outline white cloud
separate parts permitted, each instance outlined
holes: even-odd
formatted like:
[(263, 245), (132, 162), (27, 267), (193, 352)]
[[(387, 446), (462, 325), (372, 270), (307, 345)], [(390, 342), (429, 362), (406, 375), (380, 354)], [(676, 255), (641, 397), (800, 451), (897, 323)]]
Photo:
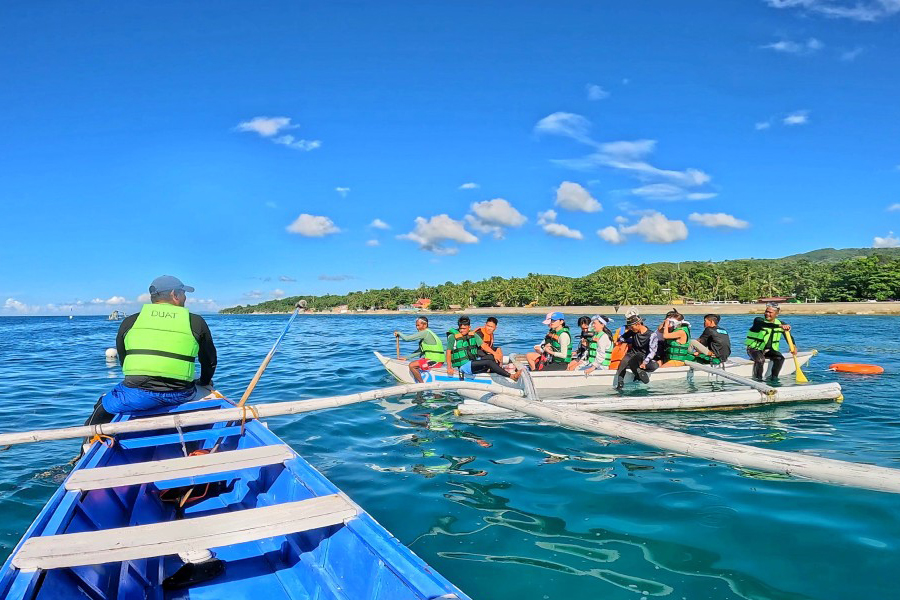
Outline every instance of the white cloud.
[(385, 222), (379, 218), (375, 218), (368, 226), (372, 228), (385, 230), (390, 229), (390, 226)]
[(282, 282), (294, 282), (298, 281), (294, 278), (286, 275), (281, 275), (277, 278)]
[(556, 205), (569, 210), (587, 212), (596, 212), (602, 210), (602, 206), (581, 184), (565, 181), (560, 184), (556, 191)]
[(260, 290), (252, 290), (243, 294), (245, 298), (253, 300), (262, 298), (263, 294)]
[(646, 242), (655, 243), (670, 243), (686, 239), (688, 235), (688, 228), (682, 220), (671, 220), (660, 213), (654, 212), (644, 216), (634, 225), (620, 227), (620, 233), (625, 234), (639, 234)]
[(801, 110), (790, 114), (784, 117), (783, 121), (782, 121), (784, 125), (789, 126), (803, 125), (808, 123), (809, 110)]
[[(599, 143), (589, 137), (590, 122), (581, 115), (558, 112), (541, 119), (535, 127), (535, 131), (565, 136), (590, 146), (595, 150), (592, 154), (576, 159), (552, 160), (555, 164), (579, 170), (588, 170), (603, 167), (615, 169), (644, 182), (652, 183), (665, 183), (683, 188), (685, 197), (690, 193), (686, 189), (704, 186), (711, 182), (711, 176), (700, 169), (688, 168), (681, 170), (662, 169), (650, 164), (647, 159), (655, 150), (656, 140), (649, 139), (627, 140)], [(692, 193), (704, 193), (700, 191)]]
[(614, 221), (618, 224), (623, 224), (627, 223), (629, 219), (625, 216), (619, 215), (614, 218)]
[(420, 249), (442, 255), (450, 255), (458, 253), (459, 249), (455, 246), (445, 246), (446, 242), (467, 243), (477, 243), (479, 239), (467, 230), (462, 222), (452, 219), (446, 214), (441, 214), (427, 219), (418, 216), (415, 220), (415, 228), (410, 233), (398, 235), (397, 238), (409, 240), (419, 244)]
[(893, 248), (900, 247), (900, 239), (894, 237), (892, 230), (886, 237), (880, 237), (876, 236), (874, 237), (872, 247), (877, 248)]
[(379, 246), (380, 244), (379, 240), (375, 239), (371, 239), (366, 242), (366, 246), (372, 247)]
[(722, 227), (740, 229), (744, 229), (750, 226), (749, 222), (737, 218), (731, 215), (724, 213), (695, 213), (689, 215), (689, 220), (697, 223), (703, 226), (710, 227)]
[(333, 281), (337, 282), (356, 279), (356, 277), (351, 275), (344, 275), (340, 274), (336, 275), (323, 274), (318, 276), (319, 281)]
[(864, 51), (864, 47), (856, 47), (856, 48), (842, 52), (840, 56), (841, 61), (846, 62), (852, 62), (861, 55)]
[(589, 100), (593, 101), (597, 101), (605, 99), (609, 97), (610, 93), (603, 89), (601, 86), (593, 84), (588, 84), (586, 87), (587, 96)]
[(490, 200), (474, 203), (470, 206), (475, 215), (466, 215), (465, 220), (473, 229), (482, 233), (491, 234), (497, 239), (503, 239), (503, 227), (519, 227), (526, 222), (527, 218), (516, 209), (506, 200), (502, 198), (498, 198)]
[(476, 183), (472, 182), (468, 182), (459, 186), (459, 189), (464, 190), (476, 189), (480, 188), (480, 185)]
[(825, 46), (821, 41), (815, 38), (810, 38), (803, 42), (798, 42), (787, 40), (783, 40), (761, 46), (760, 47), (764, 49), (769, 49), (778, 52), (799, 55), (807, 55), (819, 51)]
[(759, 121), (761, 122), (756, 122), (754, 127), (757, 131), (769, 129), (771, 126), (771, 122), (769, 121)]
[(717, 193), (707, 192), (690, 192), (677, 185), (666, 183), (657, 183), (643, 186), (631, 190), (632, 194), (646, 198), (651, 199), (667, 201), (690, 200), (703, 200), (712, 198), (717, 196)]
[(890, 205), (889, 205), (886, 210), (889, 211), (900, 211), (900, 203), (894, 203)]
[(112, 305), (123, 304), (128, 303), (128, 301), (125, 297), (121, 296), (113, 296), (108, 299), (104, 302), (108, 305)]
[(205, 311), (214, 312), (218, 311), (220, 307), (214, 299), (197, 298), (189, 296), (187, 299), (185, 304), (190, 307)]
[(314, 140), (296, 139), (293, 135), (287, 134), (276, 138), (272, 138), (272, 141), (277, 144), (286, 146), (293, 149), (304, 151), (310, 151), (319, 148), (322, 144), (320, 140)]
[(337, 187), (336, 186), (335, 191), (343, 197), (345, 198), (350, 191), (350, 187)]
[(620, 244), (625, 242), (626, 238), (619, 230), (612, 226), (608, 226), (597, 231), (597, 235), (606, 241), (612, 244)]
[(296, 233), (306, 237), (322, 237), (331, 234), (337, 233), (341, 231), (328, 217), (322, 216), (316, 216), (303, 213), (285, 229), (291, 233)]
[(30, 312), (30, 307), (24, 303), (21, 302), (13, 298), (7, 298), (4, 304), (3, 309), (15, 312), (22, 313)]
[(563, 237), (580, 240), (584, 238), (581, 232), (577, 230), (556, 222), (557, 214), (555, 210), (549, 209), (550, 210), (538, 213), (538, 223), (546, 233), (552, 236), (559, 237)]
[(269, 292), (269, 295), (274, 298), (279, 299), (285, 297), (285, 293), (282, 289), (278, 288), (277, 288)]
[(247, 121), (239, 123), (235, 129), (240, 132), (254, 132), (263, 137), (270, 137), (275, 135), (284, 130), (296, 128), (300, 126), (291, 124), (291, 118), (287, 117), (269, 117), (259, 116)]
[(563, 112), (556, 112), (540, 120), (535, 126), (535, 131), (544, 134), (559, 135), (572, 138), (593, 145), (593, 142), (589, 139), (588, 134), (591, 124), (585, 117), (576, 114)]
[(833, 18), (845, 18), (859, 21), (872, 22), (895, 15), (900, 11), (900, 0), (764, 0), (768, 5), (774, 8), (795, 8), (824, 15)]
[(255, 133), (277, 144), (301, 151), (309, 151), (320, 147), (322, 141), (299, 139), (290, 134), (281, 133), (287, 130), (296, 129), (300, 125), (292, 124), (290, 117), (269, 117), (259, 116), (247, 121), (241, 122), (235, 127), (235, 131)]
[(145, 304), (150, 303), (150, 294), (148, 293), (144, 293), (137, 296), (136, 301), (142, 304)]

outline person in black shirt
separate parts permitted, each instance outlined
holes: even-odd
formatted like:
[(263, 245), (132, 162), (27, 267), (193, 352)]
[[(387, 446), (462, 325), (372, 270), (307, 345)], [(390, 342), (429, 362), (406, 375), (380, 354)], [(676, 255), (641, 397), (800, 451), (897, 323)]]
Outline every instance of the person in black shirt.
[(626, 321), (626, 331), (617, 343), (624, 343), (628, 345), (628, 350), (620, 362), (616, 374), (616, 389), (621, 390), (624, 386), (624, 376), (627, 370), (631, 370), (635, 379), (645, 384), (649, 383), (649, 373), (656, 370), (659, 366), (654, 357), (657, 351), (658, 340), (646, 326), (640, 316), (632, 315)]
[(690, 342), (690, 348), (694, 355), (702, 360), (707, 361), (715, 359), (723, 363), (728, 359), (731, 353), (731, 347), (730, 338), (728, 332), (719, 326), (720, 320), (720, 316), (715, 314), (707, 314), (704, 318), (704, 323), (705, 329), (697, 339)]

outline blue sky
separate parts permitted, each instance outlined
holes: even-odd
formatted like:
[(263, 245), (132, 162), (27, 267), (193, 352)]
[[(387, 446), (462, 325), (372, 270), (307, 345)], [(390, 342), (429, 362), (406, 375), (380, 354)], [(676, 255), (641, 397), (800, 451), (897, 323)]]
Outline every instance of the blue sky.
[(0, 314), (107, 313), (114, 308), (132, 312), (155, 275), (173, 274), (196, 287), (193, 309), (202, 311), (275, 297), (539, 273), (582, 275), (609, 264), (780, 256), (819, 248), (900, 245), (900, 0), (759, 0), (524, 2), (186, 2), (84, 3), (9, 0), (0, 6), (0, 237)]

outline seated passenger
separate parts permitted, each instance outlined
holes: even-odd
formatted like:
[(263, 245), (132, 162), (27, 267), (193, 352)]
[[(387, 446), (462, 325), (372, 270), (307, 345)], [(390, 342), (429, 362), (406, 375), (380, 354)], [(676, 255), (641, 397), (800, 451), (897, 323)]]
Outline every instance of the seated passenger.
[(569, 370), (579, 369), (584, 371), (587, 376), (597, 369), (608, 369), (611, 361), (614, 342), (612, 333), (607, 326), (611, 321), (608, 317), (601, 315), (594, 315), (590, 320), (591, 330), (593, 335), (587, 345), (584, 357), (580, 360), (573, 360), (569, 366)]
[(730, 338), (728, 332), (719, 326), (720, 318), (717, 314), (707, 314), (704, 318), (704, 324), (705, 328), (700, 337), (690, 342), (690, 348), (697, 361), (708, 363), (717, 364), (726, 362), (731, 353)]
[(494, 334), (498, 325), (498, 319), (492, 316), (487, 318), (485, 325), (475, 329), (474, 333), (480, 337), (483, 343), (479, 348), (478, 358), (494, 359), (497, 363), (502, 365), (503, 361), (502, 349), (495, 346)]
[(694, 361), (694, 356), (690, 350), (690, 327), (688, 322), (683, 319), (682, 315), (674, 309), (667, 314), (665, 319), (660, 327), (661, 337), (665, 342), (662, 358), (663, 362), (659, 367), (666, 367), (683, 366), (685, 361)]
[(500, 366), (493, 358), (483, 359), (478, 357), (478, 350), (483, 344), (483, 339), (470, 330), (470, 321), (468, 317), (463, 316), (458, 319), (458, 328), (449, 330), (447, 334), (447, 343), (445, 354), (448, 375), (453, 376), (458, 369), (461, 379), (467, 374), (472, 375), (489, 372), (509, 378), (514, 381), (518, 380), (521, 373), (517, 371), (512, 375)]
[(616, 388), (620, 390), (624, 387), (624, 376), (627, 370), (631, 370), (635, 379), (645, 384), (649, 383), (649, 373), (656, 370), (659, 366), (654, 357), (656, 356), (658, 339), (646, 326), (640, 316), (632, 315), (626, 322), (626, 333), (620, 338), (619, 343), (627, 344), (628, 349), (619, 364), (616, 374)]
[(571, 336), (565, 322), (563, 313), (558, 312), (549, 313), (543, 323), (550, 326), (550, 330), (546, 336), (542, 344), (534, 346), (535, 352), (527, 354), (527, 358), (532, 368), (537, 370), (554, 371), (567, 370), (568, 366), (572, 359), (572, 347)]
[(409, 357), (409, 370), (415, 381), (420, 383), (424, 382), (420, 371), (426, 371), (442, 365), (444, 360), (444, 348), (440, 339), (429, 327), (428, 317), (421, 316), (416, 319), (415, 326), (418, 332), (408, 335), (395, 331), (393, 335), (403, 341), (419, 341), (418, 348)]

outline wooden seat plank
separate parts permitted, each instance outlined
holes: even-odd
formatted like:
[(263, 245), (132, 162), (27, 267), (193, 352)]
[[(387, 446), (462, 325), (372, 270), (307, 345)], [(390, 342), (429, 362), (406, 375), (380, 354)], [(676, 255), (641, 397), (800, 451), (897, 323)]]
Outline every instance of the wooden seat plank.
[(80, 533), (33, 537), (25, 541), (13, 559), (13, 566), (23, 570), (46, 569), (99, 564), (169, 555), (209, 549), (341, 524), (355, 517), (359, 510), (340, 493), (299, 501), (176, 521)]
[(200, 476), (281, 463), (296, 456), (288, 445), (274, 445), (155, 461), (78, 470), (72, 473), (65, 483), (66, 489), (83, 491), (132, 485)]

